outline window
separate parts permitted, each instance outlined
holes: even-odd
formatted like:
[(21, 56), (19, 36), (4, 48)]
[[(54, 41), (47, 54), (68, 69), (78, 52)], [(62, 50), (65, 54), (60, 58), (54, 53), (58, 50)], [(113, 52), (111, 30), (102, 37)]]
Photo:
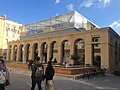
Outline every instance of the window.
[(80, 40), (77, 44), (77, 46), (80, 50), (80, 48), (84, 48), (85, 46), (85, 44), (83, 40)]
[(15, 37), (15, 33), (13, 33), (13, 39)]
[(9, 36), (9, 32), (7, 30), (6, 32), (6, 37), (8, 37)]
[(99, 44), (94, 44), (94, 47), (99, 47)]
[(17, 27), (13, 27), (13, 32), (15, 32), (16, 28)]
[(92, 42), (100, 42), (100, 37), (93, 37)]
[(100, 44), (98, 43), (94, 44), (92, 45), (94, 45), (94, 49), (100, 49)]
[(8, 23), (6, 26), (6, 31), (9, 31), (10, 29), (10, 25)]

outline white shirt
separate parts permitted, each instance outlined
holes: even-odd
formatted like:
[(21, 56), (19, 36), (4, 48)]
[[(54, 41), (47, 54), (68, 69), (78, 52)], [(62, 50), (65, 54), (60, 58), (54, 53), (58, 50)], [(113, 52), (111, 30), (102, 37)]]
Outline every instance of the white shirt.
[(2, 72), (4, 71), (2, 69), (0, 72), (0, 84), (4, 84), (6, 79), (5, 76), (6, 76), (6, 72)]

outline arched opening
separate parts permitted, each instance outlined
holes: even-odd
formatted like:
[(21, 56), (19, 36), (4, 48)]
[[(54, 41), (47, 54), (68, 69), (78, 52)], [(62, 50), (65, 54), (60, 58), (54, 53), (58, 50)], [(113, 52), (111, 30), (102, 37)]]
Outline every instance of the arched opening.
[(14, 49), (13, 52), (13, 61), (16, 61), (17, 57), (17, 52), (18, 48), (16, 44), (13, 49)]
[(35, 58), (38, 57), (38, 43), (34, 43), (33, 48), (33, 60), (37, 59)]
[(19, 62), (22, 62), (23, 60), (23, 54), (24, 50), (23, 45), (22, 43), (19, 47)]
[(30, 44), (26, 44), (25, 53), (25, 58), (27, 62), (29, 60), (30, 48)]
[(69, 63), (70, 57), (70, 42), (68, 40), (64, 40), (61, 45), (63, 47), (61, 48), (62, 50), (61, 54), (62, 52), (62, 59), (61, 63), (65, 64)]
[(52, 58), (52, 62), (54, 62), (55, 58), (56, 60), (57, 54), (57, 50), (56, 41), (53, 41), (50, 45), (50, 58)]
[(45, 63), (47, 62), (47, 44), (48, 43), (44, 42), (41, 44), (41, 47), (42, 51), (41, 49), (42, 56), (42, 62)]
[(74, 57), (73, 55), (74, 59), (74, 64), (83, 65), (85, 64), (85, 43), (83, 39), (77, 39), (74, 44)]

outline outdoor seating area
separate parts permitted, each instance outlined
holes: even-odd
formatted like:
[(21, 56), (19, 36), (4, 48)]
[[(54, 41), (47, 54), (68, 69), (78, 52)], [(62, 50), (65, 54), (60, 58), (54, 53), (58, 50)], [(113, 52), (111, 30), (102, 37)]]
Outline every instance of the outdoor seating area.
[(86, 78), (90, 79), (96, 77), (105, 76), (107, 70), (105, 68), (103, 69), (96, 69), (87, 71), (82, 74), (82, 77), (83, 79)]
[[(83, 79), (86, 78), (88, 78), (89, 79), (94, 77), (105, 76), (106, 69), (99, 69), (96, 67), (92, 66), (88, 65), (90, 66), (86, 65), (85, 66), (75, 65), (65, 65), (57, 64), (53, 64), (54, 70), (55, 68), (55, 73), (59, 74), (70, 75), (76, 75), (81, 74)], [(27, 64), (23, 64), (11, 63), (6, 64), (10, 67), (17, 68), (28, 69)], [(44, 64), (44, 67), (46, 67), (46, 64)]]
[(91, 78), (103, 76), (105, 76), (105, 74), (107, 70), (108, 69), (102, 68), (104, 69), (100, 69), (96, 66), (93, 66), (89, 64), (83, 65), (65, 65), (57, 64), (53, 64), (53, 66), (55, 70), (56, 73), (61, 74), (70, 75), (74, 75), (81, 74), (83, 79), (86, 78), (90, 79)]
[(93, 70), (97, 67), (88, 66), (90, 67), (87, 66), (81, 65), (74, 65), (64, 64), (66, 65), (58, 64), (53, 64), (53, 66), (55, 70), (56, 73), (60, 74), (71, 75), (82, 74), (87, 71), (89, 70)]

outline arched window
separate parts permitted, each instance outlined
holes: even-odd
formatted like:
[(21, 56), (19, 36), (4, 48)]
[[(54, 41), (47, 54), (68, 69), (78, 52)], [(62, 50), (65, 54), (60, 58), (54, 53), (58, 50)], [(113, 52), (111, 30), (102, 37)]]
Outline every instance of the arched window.
[(38, 43), (34, 43), (33, 48), (33, 58), (35, 61), (36, 57), (38, 57)]
[(23, 54), (24, 50), (23, 45), (22, 43), (19, 47), (19, 62), (22, 62), (23, 60)]
[(48, 46), (46, 42), (43, 42), (41, 45), (41, 47), (42, 51), (41, 49), (42, 57), (42, 62), (45, 63), (47, 62), (47, 48)]
[(61, 63), (66, 64), (64, 63), (69, 63), (70, 57), (70, 42), (67, 40), (63, 40), (62, 44), (61, 42), (62, 49), (62, 53), (61, 51), (62, 55), (62, 59)]
[(100, 37), (98, 36), (94, 36), (92, 39), (92, 64), (99, 67), (100, 69), (101, 65), (101, 54), (100, 41)]
[(79, 38), (80, 39), (75, 40), (74, 45), (74, 53), (73, 57), (74, 61), (74, 64), (84, 65), (85, 63), (85, 43), (83, 39)]

